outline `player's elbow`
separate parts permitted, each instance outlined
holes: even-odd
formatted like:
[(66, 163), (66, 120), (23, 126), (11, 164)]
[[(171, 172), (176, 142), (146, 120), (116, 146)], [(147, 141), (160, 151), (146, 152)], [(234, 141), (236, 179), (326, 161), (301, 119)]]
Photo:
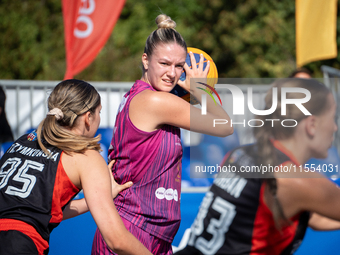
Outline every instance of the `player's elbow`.
[(234, 132), (234, 128), (231, 126), (226, 126), (223, 128), (219, 128), (219, 130), (217, 136), (221, 137), (225, 137), (233, 134)]
[(224, 137), (231, 135), (234, 133), (234, 128), (231, 126), (229, 127), (225, 130)]
[(225, 137), (233, 134), (234, 130), (233, 126), (232, 125), (228, 119), (214, 119), (212, 128), (210, 128), (211, 135), (217, 136), (220, 137)]
[(104, 238), (107, 245), (114, 253), (119, 254), (130, 254), (138, 247), (134, 247), (136, 243), (136, 240), (138, 244), (138, 242), (135, 238), (128, 230), (124, 229), (120, 231), (119, 230), (111, 236), (108, 238)]
[(121, 254), (127, 251), (128, 247), (127, 241), (122, 238), (117, 238), (114, 240), (110, 240), (106, 241), (106, 242), (108, 246), (113, 252), (117, 254)]

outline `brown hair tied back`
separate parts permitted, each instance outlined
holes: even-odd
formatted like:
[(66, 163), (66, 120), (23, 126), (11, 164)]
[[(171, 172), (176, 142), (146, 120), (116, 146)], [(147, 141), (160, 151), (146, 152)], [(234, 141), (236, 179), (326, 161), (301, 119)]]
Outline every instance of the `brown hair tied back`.
[(99, 146), (100, 137), (90, 138), (74, 134), (71, 130), (76, 124), (77, 118), (83, 114), (89, 111), (94, 114), (96, 109), (101, 104), (100, 96), (95, 88), (90, 84), (84, 81), (73, 79), (60, 82), (53, 90), (48, 99), (48, 107), (49, 111), (44, 120), (40, 124), (37, 130), (38, 143), (45, 153), (49, 154), (43, 142), (44, 139), (50, 145), (60, 148), (67, 153), (75, 152), (78, 153), (82, 153), (89, 149), (100, 150), (100, 144)]

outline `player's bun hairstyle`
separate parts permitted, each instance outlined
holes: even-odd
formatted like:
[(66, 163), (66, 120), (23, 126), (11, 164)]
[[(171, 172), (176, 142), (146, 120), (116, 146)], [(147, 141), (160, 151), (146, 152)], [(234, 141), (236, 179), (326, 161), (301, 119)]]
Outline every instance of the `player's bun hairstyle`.
[(292, 72), (288, 77), (289, 78), (294, 78), (295, 76), (296, 75), (300, 73), (304, 73), (311, 77), (313, 76), (312, 72), (308, 69), (303, 67), (298, 69), (297, 69)]
[[(176, 43), (182, 47), (187, 53), (187, 46), (185, 41), (181, 35), (175, 30), (176, 24), (176, 22), (174, 21), (168, 16), (164, 14), (161, 14), (157, 16), (156, 20), (155, 20), (158, 27), (158, 29), (154, 30), (148, 37), (145, 44), (144, 53), (145, 53), (150, 57), (151, 57), (155, 48), (161, 43), (163, 44)], [(143, 66), (143, 72), (145, 71)]]
[(83, 153), (89, 149), (100, 151), (100, 136), (92, 138), (85, 137), (75, 134), (70, 131), (76, 124), (78, 117), (87, 112), (94, 114), (96, 109), (101, 103), (100, 95), (92, 85), (84, 81), (73, 79), (60, 82), (53, 90), (48, 99), (48, 107), (49, 111), (56, 108), (61, 110), (63, 116), (58, 118), (54, 115), (47, 115), (45, 119), (40, 123), (37, 132), (38, 142), (41, 148), (48, 154), (47, 150), (42, 141), (43, 138), (50, 145), (60, 148), (66, 153), (76, 152), (77, 153)]
[[(254, 128), (253, 132), (256, 140), (260, 164), (273, 165), (277, 165), (277, 162), (274, 151), (274, 146), (270, 140), (273, 139), (277, 140), (278, 139), (282, 140), (290, 138), (294, 134), (296, 127), (284, 127), (280, 124), (275, 124), (272, 128), (272, 122), (264, 120), (269, 119), (279, 120), (274, 123), (279, 123), (284, 119), (295, 119), (298, 123), (308, 116), (304, 115), (294, 104), (287, 104), (285, 117), (281, 115), (281, 88), (286, 87), (290, 87), (303, 88), (307, 90), (311, 93), (311, 99), (302, 105), (313, 115), (318, 115), (322, 114), (329, 109), (328, 96), (331, 92), (325, 85), (313, 79), (285, 78), (287, 79), (279, 79), (274, 82), (271, 88), (267, 93), (265, 99), (265, 109), (270, 109), (272, 105), (272, 88), (277, 87), (278, 97), (277, 109), (272, 114), (264, 116), (257, 115), (255, 118), (263, 121), (264, 125), (260, 128)], [(266, 181), (268, 186), (269, 192), (274, 197), (274, 202), (271, 209), (276, 223), (278, 227), (289, 223), (285, 217), (281, 206), (276, 196), (277, 190), (277, 183), (272, 173), (268, 173)], [(302, 98), (302, 93), (287, 93), (287, 98), (292, 99)]]

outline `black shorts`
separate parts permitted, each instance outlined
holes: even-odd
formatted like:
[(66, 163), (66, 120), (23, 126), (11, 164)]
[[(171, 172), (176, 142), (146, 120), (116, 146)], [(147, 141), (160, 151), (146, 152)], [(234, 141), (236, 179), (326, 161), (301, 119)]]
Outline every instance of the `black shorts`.
[(181, 250), (178, 251), (173, 254), (174, 255), (204, 255), (201, 252), (193, 247), (189, 246), (187, 246)]
[(0, 255), (39, 255), (38, 251), (35, 244), (31, 238), (19, 231), (14, 230), (10, 230), (8, 231), (0, 231)]

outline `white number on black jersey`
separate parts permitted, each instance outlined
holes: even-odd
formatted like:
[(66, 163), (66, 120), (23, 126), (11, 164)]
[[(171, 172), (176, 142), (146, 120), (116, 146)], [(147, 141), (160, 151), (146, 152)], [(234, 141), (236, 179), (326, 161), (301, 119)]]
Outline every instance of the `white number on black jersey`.
[[(36, 170), (41, 172), (44, 168), (44, 164), (40, 163), (30, 160), (25, 160), (23, 164), (20, 158), (8, 158), (2, 166), (0, 170), (0, 189), (7, 187), (5, 193), (9, 195), (19, 196), (17, 197), (25, 198), (29, 196), (36, 182), (36, 178), (33, 174), (29, 174), (26, 172), (30, 169)], [(8, 182), (12, 176), (12, 180), (21, 183), (22, 187), (18, 188), (10, 185), (7, 186)], [(17, 172), (14, 176), (14, 174), (17, 170)], [(20, 164), (22, 166), (19, 168)]]

